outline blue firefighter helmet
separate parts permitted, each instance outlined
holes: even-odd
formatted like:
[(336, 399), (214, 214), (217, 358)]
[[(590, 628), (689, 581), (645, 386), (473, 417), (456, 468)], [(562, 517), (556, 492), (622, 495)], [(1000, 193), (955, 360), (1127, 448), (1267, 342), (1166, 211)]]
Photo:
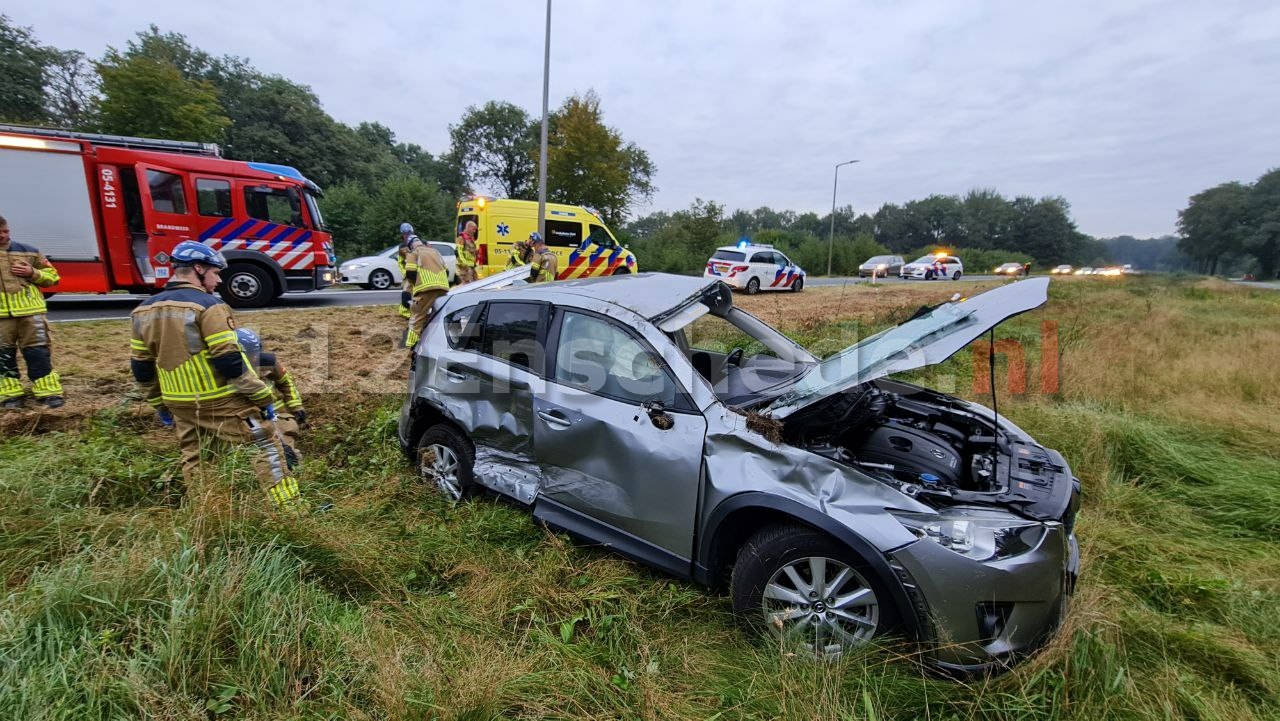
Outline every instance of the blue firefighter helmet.
[(188, 240), (178, 243), (170, 254), (171, 263), (176, 266), (190, 266), (199, 263), (220, 269), (227, 269), (227, 261), (221, 253), (200, 242)]
[(541, 234), (536, 231), (529, 234), (528, 241), (531, 244), (535, 244), (540, 242), (543, 240)]
[(242, 350), (247, 357), (252, 369), (256, 370), (260, 362), (262, 347), (261, 339), (256, 332), (251, 329), (245, 328), (237, 328), (236, 333), (237, 339)]
[(414, 233), (414, 229), (412, 225), (407, 222), (403, 222), (399, 227), (399, 231), (401, 234), (410, 233), (410, 234)]

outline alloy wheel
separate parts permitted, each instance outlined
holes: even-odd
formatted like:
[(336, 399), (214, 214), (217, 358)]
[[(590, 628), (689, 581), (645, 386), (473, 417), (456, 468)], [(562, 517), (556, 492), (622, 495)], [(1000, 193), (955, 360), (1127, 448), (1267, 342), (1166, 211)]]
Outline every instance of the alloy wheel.
[(452, 500), (460, 500), (462, 495), (461, 484), (458, 476), (460, 464), (457, 454), (447, 446), (439, 444), (432, 444), (422, 450), (420, 466), (423, 477), (434, 481), (439, 489)]
[(827, 557), (813, 556), (796, 559), (778, 568), (763, 588), (762, 601), (765, 624), (786, 645), (794, 645), (818, 658), (838, 658), (845, 649), (869, 642), (878, 629), (880, 614), (879, 602), (873, 589), (859, 571), (844, 563)]

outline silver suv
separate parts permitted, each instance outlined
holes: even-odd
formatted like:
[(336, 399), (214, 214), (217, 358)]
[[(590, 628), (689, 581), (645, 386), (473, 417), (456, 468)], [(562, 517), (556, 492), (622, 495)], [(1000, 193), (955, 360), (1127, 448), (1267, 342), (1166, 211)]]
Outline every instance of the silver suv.
[(442, 298), (417, 347), (399, 425), (399, 442), (425, 478), (454, 499), (482, 490), (512, 498), (545, 524), (685, 579), (730, 589), (734, 610), (745, 622), (807, 655), (827, 658), (895, 629), (920, 643), (929, 662), (945, 670), (974, 671), (1001, 666), (1038, 647), (1058, 626), (1077, 572), (1078, 550), (1072, 530), (1080, 489), (1063, 457), (985, 407), (886, 377), (893, 373), (943, 361), (1002, 320), (1046, 301), (1048, 278), (1022, 281), (934, 309), (821, 360), (734, 304), (730, 288), (718, 280), (648, 273), (632, 276), (496, 289), (483, 281)]

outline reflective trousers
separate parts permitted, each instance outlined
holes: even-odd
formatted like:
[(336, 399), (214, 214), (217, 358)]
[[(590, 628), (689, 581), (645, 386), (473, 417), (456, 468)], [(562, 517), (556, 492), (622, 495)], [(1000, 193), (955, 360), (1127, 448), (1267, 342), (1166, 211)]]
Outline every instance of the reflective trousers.
[(447, 293), (447, 289), (429, 289), (421, 291), (413, 296), (410, 310), (411, 314), (409, 322), (409, 337), (415, 340), (420, 336), (428, 321), (431, 307), (436, 300)]
[(478, 279), (476, 268), (475, 266), (466, 266), (458, 264), (456, 274), (458, 283), (463, 284), (473, 282)]
[(303, 511), (303, 506), (296, 479), (290, 474), (281, 438), (274, 423), (263, 418), (259, 409), (239, 396), (232, 396), (211, 401), (194, 403), (172, 403), (167, 406), (173, 416), (181, 452), (183, 477), (189, 488), (194, 484), (203, 457), (216, 456), (234, 447), (245, 446), (253, 449), (255, 474), (275, 509), (283, 511)]
[(29, 316), (0, 318), (0, 401), (23, 397), (24, 393), (19, 377), (17, 356), (20, 350), (26, 364), (28, 378), (33, 384), (33, 395), (38, 398), (63, 395), (58, 374), (52, 370), (49, 326), (44, 313)]

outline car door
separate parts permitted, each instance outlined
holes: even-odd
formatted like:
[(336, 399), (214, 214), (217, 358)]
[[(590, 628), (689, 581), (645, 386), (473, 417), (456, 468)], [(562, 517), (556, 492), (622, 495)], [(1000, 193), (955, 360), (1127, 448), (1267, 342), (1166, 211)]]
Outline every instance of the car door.
[(548, 348), (551, 364), (544, 390), (534, 396), (534, 447), (544, 479), (535, 514), (547, 521), (674, 573), (688, 575), (700, 483), (706, 422), (659, 355), (638, 333), (613, 319), (586, 311), (557, 309)]
[(142, 200), (142, 212), (147, 238), (147, 258), (154, 266), (154, 276), (158, 279), (167, 279), (169, 275), (169, 254), (174, 246), (178, 243), (198, 236), (191, 213), (193, 199), (183, 172), (163, 166), (139, 163), (136, 167)]
[[(511, 479), (505, 472), (481, 472), (481, 466), (494, 460), (481, 456), (496, 451), (496, 462), (515, 468), (533, 462), (533, 389), (544, 369), (543, 331), (550, 308), (543, 302), (491, 301), (475, 311), (468, 308), (450, 314), (444, 321), (476, 328), (464, 337), (450, 337), (448, 350), (442, 349), (432, 366), (421, 370), (430, 374), (429, 383), (454, 420), (464, 428), (477, 446), (477, 480), (495, 490), (519, 497), (514, 488), (497, 485)], [(453, 318), (463, 312), (465, 317)]]

